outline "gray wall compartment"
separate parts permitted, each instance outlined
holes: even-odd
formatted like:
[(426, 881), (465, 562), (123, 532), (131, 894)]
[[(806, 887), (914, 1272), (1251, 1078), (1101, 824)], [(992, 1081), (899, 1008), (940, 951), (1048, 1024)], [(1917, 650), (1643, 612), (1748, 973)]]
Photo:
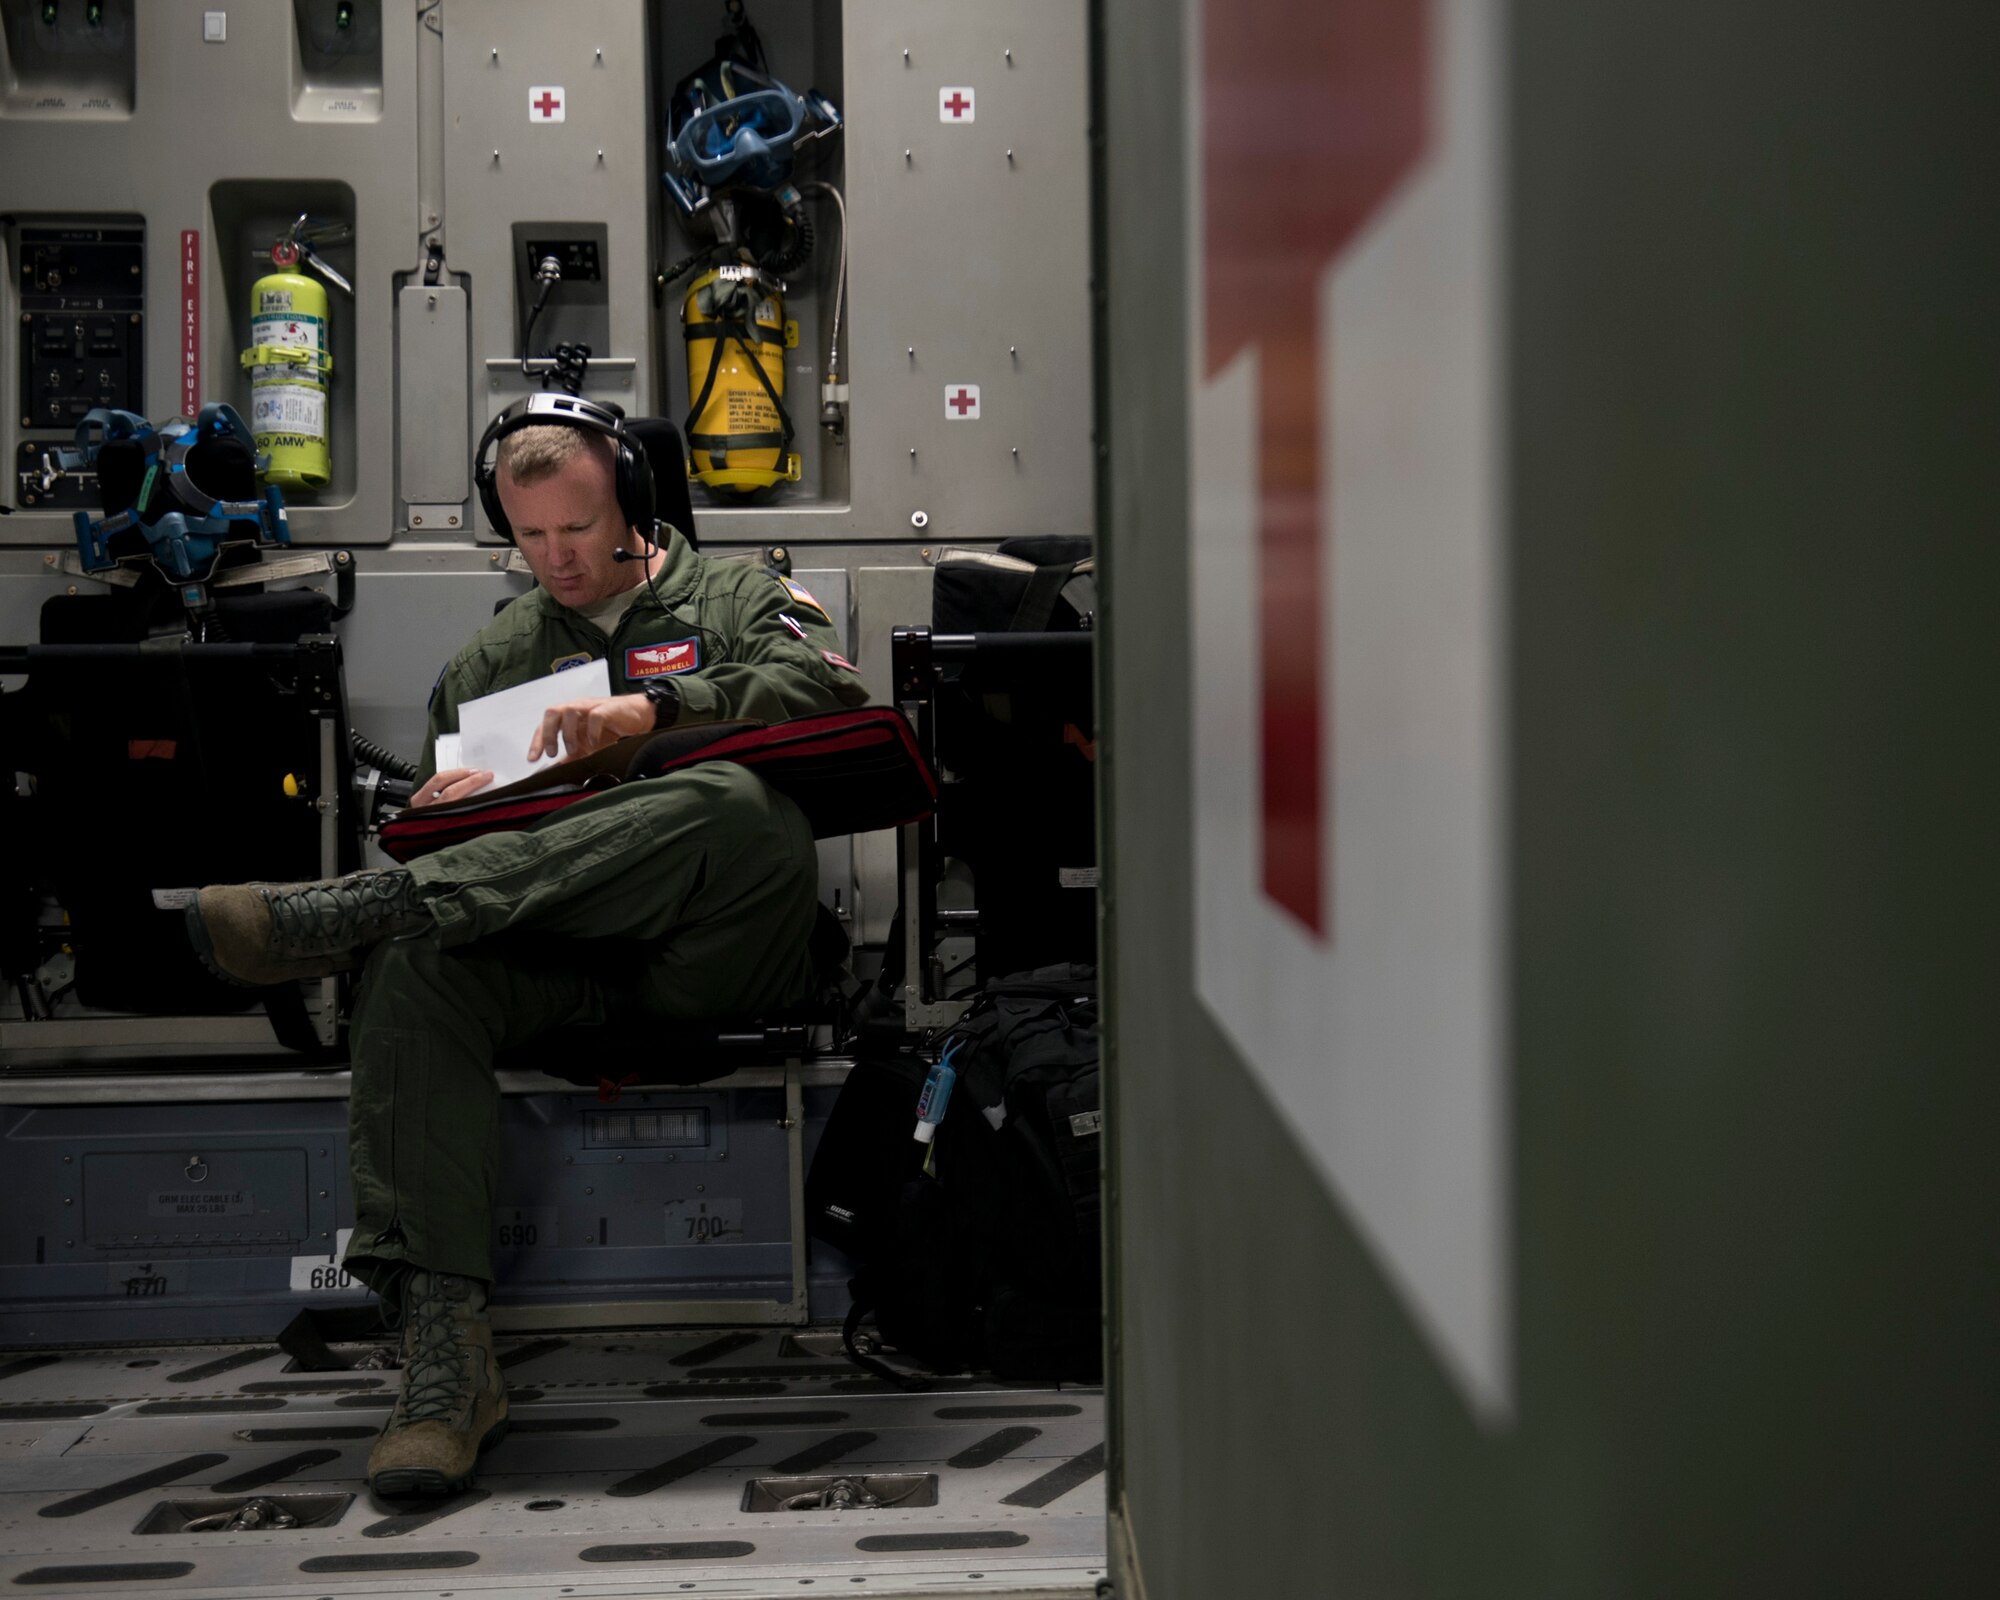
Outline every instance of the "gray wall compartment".
[[(184, 229), (201, 231), (201, 398), (229, 400), (247, 413), (249, 382), (238, 363), (249, 284), (259, 273), (250, 253), (285, 204), (352, 196), (354, 301), (331, 291), (337, 364), (333, 377), (335, 479), (325, 491), (287, 495), (294, 540), (304, 544), (383, 545), (395, 532), (389, 464), (394, 460), (394, 275), (418, 267), (415, 28), (382, 30), (380, 96), (356, 98), (354, 111), (320, 109), (302, 120), (293, 90), (300, 56), (293, 5), (231, 6), (225, 42), (204, 41), (203, 6), (190, 0), (151, 0), (131, 17), (141, 80), (129, 116), (53, 122), (9, 106), (0, 107), (0, 147), (6, 152), (6, 210), (20, 220), (125, 214), (142, 217), (147, 229), (146, 414), (158, 421), (180, 406), (180, 240)], [(25, 512), (0, 521), (0, 543), (67, 547), (74, 541), (67, 514)], [(0, 370), (15, 371), (18, 319), (11, 267), (0, 291)], [(11, 462), (19, 437), (19, 418), (10, 410), (0, 414), (0, 448)], [(8, 0), (7, 13), (40, 10)]]

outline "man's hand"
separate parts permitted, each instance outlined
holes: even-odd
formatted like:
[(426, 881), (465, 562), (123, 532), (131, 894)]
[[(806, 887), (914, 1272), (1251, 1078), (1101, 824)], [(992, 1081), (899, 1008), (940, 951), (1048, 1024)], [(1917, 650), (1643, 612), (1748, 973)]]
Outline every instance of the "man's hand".
[(549, 707), (526, 753), (531, 762), (562, 749), (565, 759), (588, 755), (624, 737), (652, 731), (655, 725), (654, 703), (642, 694), (585, 699)]
[(412, 808), (455, 802), (468, 796), (489, 785), (495, 776), (491, 770), (455, 768), (436, 773), (412, 794), (410, 804)]

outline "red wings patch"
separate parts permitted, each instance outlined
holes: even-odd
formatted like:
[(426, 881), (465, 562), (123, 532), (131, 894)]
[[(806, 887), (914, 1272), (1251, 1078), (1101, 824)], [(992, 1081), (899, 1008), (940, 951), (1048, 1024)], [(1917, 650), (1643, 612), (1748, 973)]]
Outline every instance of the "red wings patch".
[(700, 666), (699, 640), (690, 639), (666, 644), (628, 647), (625, 653), (624, 675), (628, 681), (695, 670)]

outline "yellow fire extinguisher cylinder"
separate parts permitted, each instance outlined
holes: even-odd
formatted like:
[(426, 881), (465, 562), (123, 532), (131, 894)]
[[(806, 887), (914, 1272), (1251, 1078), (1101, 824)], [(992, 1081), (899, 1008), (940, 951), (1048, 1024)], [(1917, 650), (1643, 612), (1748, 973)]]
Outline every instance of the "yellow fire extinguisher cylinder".
[(251, 374), (251, 426), (258, 452), (270, 458), (262, 479), (288, 489), (319, 489), (331, 480), (329, 385), (332, 371), (326, 290), (318, 280), (282, 269), (259, 279), (252, 288), (251, 346), (241, 353), (241, 364)]
[(785, 339), (783, 294), (767, 280), (761, 281), (747, 268), (712, 269), (695, 280), (681, 305), (691, 408), (687, 431), (694, 478), (712, 489), (747, 495), (800, 477), (799, 457), (788, 450), (788, 431), (783, 413)]

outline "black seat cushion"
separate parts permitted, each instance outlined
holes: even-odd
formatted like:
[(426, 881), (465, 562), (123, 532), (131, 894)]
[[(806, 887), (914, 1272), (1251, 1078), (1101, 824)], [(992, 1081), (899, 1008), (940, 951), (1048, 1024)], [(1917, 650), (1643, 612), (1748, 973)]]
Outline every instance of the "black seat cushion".
[[(851, 945), (838, 919), (822, 903), (807, 941), (816, 979), (813, 998), (751, 1019), (738, 1017), (669, 1022), (641, 1015), (618, 1015), (601, 1025), (555, 1029), (500, 1053), (495, 1064), (500, 1070), (533, 1070), (599, 1090), (600, 1098), (613, 1099), (625, 1088), (691, 1085), (710, 1081), (744, 1067), (774, 1065), (813, 1054), (814, 1030), (831, 1025), (837, 1037), (844, 1028), (846, 1004), (840, 983)], [(642, 947), (611, 941), (569, 942), (566, 959), (581, 959), (599, 968), (645, 958)], [(565, 959), (564, 951), (542, 940), (535, 951), (539, 959)]]
[(656, 417), (634, 417), (625, 419), (626, 432), (640, 444), (653, 470), (656, 516), (679, 530), (692, 548), (700, 548), (693, 517), (685, 450), (680, 428), (672, 419)]

